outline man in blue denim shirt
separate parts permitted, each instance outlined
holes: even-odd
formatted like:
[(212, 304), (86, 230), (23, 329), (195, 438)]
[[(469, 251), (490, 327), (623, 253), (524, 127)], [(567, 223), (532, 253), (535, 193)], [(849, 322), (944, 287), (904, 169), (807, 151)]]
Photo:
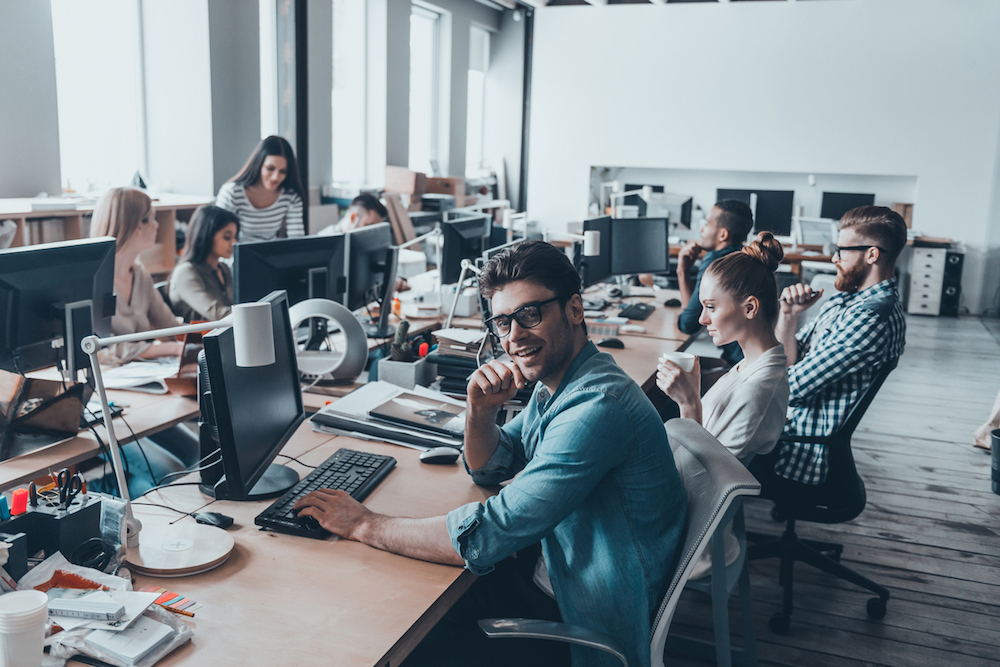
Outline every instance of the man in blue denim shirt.
[[(682, 333), (695, 334), (700, 328), (699, 318), (702, 312), (702, 305), (698, 297), (702, 277), (711, 263), (727, 254), (741, 249), (754, 224), (751, 208), (741, 200), (723, 199), (713, 206), (699, 232), (699, 241), (686, 243), (678, 253), (677, 273), (681, 304), (684, 309), (677, 317), (677, 327)], [(723, 346), (722, 358), (731, 365), (740, 361), (744, 356), (737, 342), (732, 342)], [(695, 280), (691, 279), (690, 272), (694, 262), (702, 252), (701, 263)]]
[[(388, 518), (373, 514), (341, 492), (316, 492), (299, 503), (332, 532), (398, 553), (439, 562), (461, 564), (488, 580), (494, 567), (510, 555), (540, 540), (563, 621), (610, 634), (622, 644), (631, 665), (649, 665), (650, 622), (673, 570), (685, 520), (687, 500), (659, 417), (639, 386), (587, 339), (578, 275), (565, 255), (548, 244), (536, 242), (517, 245), (491, 260), (479, 280), (495, 314), (488, 324), (514, 362), (491, 361), (470, 377), (465, 442), (465, 463), (477, 484), (495, 484), (515, 477), (497, 496), (453, 510), (445, 517), (421, 520)], [(509, 424), (498, 429), (495, 418), (502, 404), (532, 380), (539, 382), (526, 409)], [(573, 664), (617, 664), (613, 657), (597, 650), (573, 647)], [(444, 656), (439, 665), (451, 659), (476, 664), (484, 655)]]

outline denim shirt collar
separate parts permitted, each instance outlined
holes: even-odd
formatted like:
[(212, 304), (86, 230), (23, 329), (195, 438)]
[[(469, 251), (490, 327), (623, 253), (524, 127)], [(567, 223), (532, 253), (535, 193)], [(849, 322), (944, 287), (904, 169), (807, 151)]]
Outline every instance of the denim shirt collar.
[(536, 392), (536, 400), (538, 404), (539, 412), (543, 413), (552, 402), (552, 400), (562, 394), (568, 385), (573, 382), (581, 367), (593, 356), (599, 352), (593, 342), (588, 340), (585, 346), (575, 358), (567, 369), (555, 393), (550, 395), (547, 388), (541, 382)]

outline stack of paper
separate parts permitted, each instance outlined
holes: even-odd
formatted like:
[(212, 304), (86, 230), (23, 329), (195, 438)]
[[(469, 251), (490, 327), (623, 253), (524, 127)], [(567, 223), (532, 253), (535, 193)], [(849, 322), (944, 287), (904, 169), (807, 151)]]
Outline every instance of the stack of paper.
[(465, 413), (464, 403), (419, 385), (410, 391), (387, 382), (379, 381), (368, 383), (320, 410), (311, 420), (315, 429), (367, 439), (389, 442), (419, 449), (442, 446), (462, 447)]
[(147, 656), (174, 636), (174, 630), (167, 625), (144, 616), (139, 618), (125, 630), (118, 632), (106, 630), (94, 630), (85, 637), (85, 643), (127, 665), (133, 666)]
[(434, 335), (438, 342), (438, 354), (476, 360), (478, 351), (486, 332), (472, 329), (449, 328), (435, 331)]

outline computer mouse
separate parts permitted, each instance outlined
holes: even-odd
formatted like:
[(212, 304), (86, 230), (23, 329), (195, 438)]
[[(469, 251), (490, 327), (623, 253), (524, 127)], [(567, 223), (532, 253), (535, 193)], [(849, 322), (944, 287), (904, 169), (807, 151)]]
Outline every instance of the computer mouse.
[(224, 529), (231, 527), (234, 522), (233, 518), (216, 512), (202, 512), (192, 514), (197, 523), (215, 526)]
[(681, 301), (675, 298), (671, 298), (664, 301), (664, 306), (669, 307), (681, 307)]
[(423, 452), (418, 456), (422, 463), (433, 464), (451, 464), (456, 462), (459, 456), (460, 452), (457, 448), (443, 446), (430, 449)]
[(621, 289), (615, 286), (612, 286), (607, 288), (606, 292), (609, 297), (614, 299), (621, 298), (623, 294)]
[(625, 324), (620, 327), (620, 331), (626, 333), (646, 333), (647, 329), (641, 325), (629, 324)]
[(600, 340), (597, 344), (597, 346), (606, 348), (617, 349), (624, 349), (625, 347), (624, 343), (619, 339), (614, 337), (611, 337)]

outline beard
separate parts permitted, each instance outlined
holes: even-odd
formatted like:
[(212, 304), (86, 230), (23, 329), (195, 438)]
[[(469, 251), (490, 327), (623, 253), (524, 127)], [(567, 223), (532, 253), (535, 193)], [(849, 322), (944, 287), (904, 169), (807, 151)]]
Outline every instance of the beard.
[(834, 286), (836, 290), (846, 293), (852, 293), (856, 292), (867, 276), (868, 268), (865, 264), (859, 263), (845, 269), (842, 265), (838, 266), (838, 271), (835, 278)]
[[(544, 345), (539, 362), (526, 367), (517, 356), (511, 355), (525, 379), (530, 382), (544, 381), (559, 371), (564, 371), (572, 361), (573, 349), (573, 329), (563, 311), (561, 315), (561, 327)], [(528, 348), (532, 347), (532, 341), (520, 344), (524, 347)]]

